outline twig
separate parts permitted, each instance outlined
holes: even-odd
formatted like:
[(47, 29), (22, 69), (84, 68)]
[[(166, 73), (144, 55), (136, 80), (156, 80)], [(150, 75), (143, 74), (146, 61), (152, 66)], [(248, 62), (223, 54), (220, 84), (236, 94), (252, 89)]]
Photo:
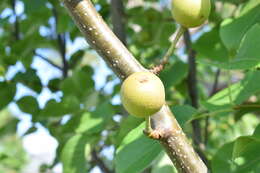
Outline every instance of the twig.
[(166, 53), (162, 60), (160, 64), (152, 68), (150, 71), (156, 74), (157, 74), (163, 69), (166, 64), (168, 64), (170, 56), (172, 55), (174, 51), (179, 40), (183, 34), (185, 32), (186, 28), (182, 26), (179, 26), (176, 32), (175, 37)]
[(13, 12), (13, 14), (15, 17), (14, 30), (14, 34), (15, 40), (19, 40), (20, 39), (19, 22), (18, 15), (17, 15), (15, 7), (16, 7), (16, 0), (11, 0), (11, 4)]
[(92, 159), (95, 164), (101, 169), (103, 173), (112, 173), (115, 171), (110, 170), (105, 164), (101, 158), (100, 159), (95, 149), (91, 152)]
[(127, 45), (125, 29), (125, 18), (123, 1), (121, 0), (111, 0), (110, 11), (111, 9), (111, 16), (113, 28), (113, 30), (116, 36), (121, 40), (124, 45)]
[(34, 52), (35, 56), (37, 56), (51, 65), (56, 68), (62, 71), (62, 68), (59, 66), (55, 64), (50, 60), (42, 55), (38, 53), (37, 54), (35, 50)]
[(59, 51), (61, 55), (63, 66), (62, 68), (63, 78), (66, 78), (68, 74), (69, 67), (68, 63), (66, 59), (66, 41), (65, 34), (58, 33), (58, 15), (57, 11), (55, 7), (53, 7), (52, 10), (54, 16), (55, 22), (55, 31), (57, 36), (57, 40), (59, 49)]
[[(220, 69), (217, 69), (217, 71), (215, 75), (214, 83), (213, 84), (212, 89), (209, 96), (211, 97), (212, 96), (216, 93), (218, 86), (220, 73)], [(204, 136), (204, 144), (207, 145), (208, 139), (208, 129), (210, 117), (208, 115), (205, 120)]]
[[(133, 56), (113, 33), (98, 13), (90, 0), (64, 0), (63, 2), (68, 11), (88, 42), (99, 54), (107, 63), (120, 79), (124, 79), (131, 74), (140, 71), (147, 71)], [(164, 105), (161, 110), (151, 117), (153, 130), (160, 132), (160, 144), (164, 147), (175, 166), (179, 171), (181, 173), (207, 173), (207, 168), (198, 156), (189, 142), (175, 118), (171, 112), (168, 106)]]

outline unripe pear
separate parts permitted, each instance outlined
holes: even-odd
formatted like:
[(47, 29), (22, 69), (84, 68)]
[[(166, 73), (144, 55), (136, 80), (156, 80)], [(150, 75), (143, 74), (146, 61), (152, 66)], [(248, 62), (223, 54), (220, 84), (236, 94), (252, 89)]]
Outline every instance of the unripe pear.
[(121, 100), (124, 107), (130, 114), (135, 116), (144, 118), (158, 112), (165, 103), (165, 93), (164, 86), (162, 82), (159, 77), (158, 77), (154, 74), (150, 72), (135, 72), (128, 77), (126, 78), (121, 87), (120, 96), (121, 94)]
[(210, 0), (172, 0), (172, 11), (173, 17), (178, 23), (187, 28), (197, 27), (198, 26), (204, 23), (208, 18), (210, 13), (211, 5)]

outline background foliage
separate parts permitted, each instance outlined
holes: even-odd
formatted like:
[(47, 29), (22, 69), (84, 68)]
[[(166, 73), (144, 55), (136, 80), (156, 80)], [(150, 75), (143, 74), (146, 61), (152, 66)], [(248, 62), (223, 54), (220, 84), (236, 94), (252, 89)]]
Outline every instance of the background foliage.
[[(120, 87), (119, 81), (111, 71), (106, 67), (101, 59), (83, 40), (81, 35), (61, 4), (54, 0), (2, 0), (0, 4), (0, 125), (0, 172), (21, 172), (31, 159), (26, 154), (21, 144), (21, 140), (28, 134), (35, 133), (40, 126), (46, 128), (49, 132), (58, 142), (55, 160), (50, 164), (42, 165), (40, 171), (45, 172), (50, 171), (55, 165), (62, 163), (64, 173), (72, 173), (91, 172), (98, 167), (102, 172), (133, 173), (145, 172), (158, 173), (176, 172), (174, 168), (158, 143), (145, 137), (142, 133), (143, 125), (142, 120), (128, 115), (121, 106), (118, 94)], [(209, 161), (208, 165), (213, 173), (229, 173), (233, 172), (252, 173), (260, 170), (260, 128), (259, 123), (260, 103), (260, 4), (259, 0), (213, 0), (212, 5), (212, 11), (208, 23), (202, 27), (191, 30), (192, 38), (192, 48), (196, 53), (199, 104), (198, 108), (192, 107), (188, 87), (189, 65), (187, 59), (187, 51), (185, 43), (181, 40), (176, 54), (170, 58), (170, 63), (160, 75), (166, 87), (168, 103), (189, 138), (192, 134), (191, 121), (198, 118), (201, 128), (201, 133), (203, 137), (201, 150)], [(174, 32), (177, 25), (171, 17), (169, 1), (165, 0), (158, 1), (152, 0), (129, 1), (124, 0), (125, 12), (123, 16), (125, 23), (125, 29), (127, 37), (127, 47), (144, 66), (151, 67), (160, 61), (170, 44), (169, 38)], [(96, 7), (108, 24), (112, 27), (111, 21), (110, 2), (105, 0), (94, 0)], [(31, 126), (23, 133), (17, 136), (17, 126), (21, 120), (21, 116), (30, 116)], [(18, 109), (25, 114), (12, 116), (13, 109)], [(107, 150), (112, 150), (112, 154), (105, 154)]]

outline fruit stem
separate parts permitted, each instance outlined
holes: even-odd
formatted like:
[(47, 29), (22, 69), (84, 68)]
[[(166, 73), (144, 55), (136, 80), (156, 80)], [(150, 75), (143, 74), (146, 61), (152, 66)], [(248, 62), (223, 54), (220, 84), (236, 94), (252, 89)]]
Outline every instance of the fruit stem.
[(164, 64), (168, 63), (168, 61), (170, 57), (173, 53), (179, 40), (186, 30), (187, 29), (183, 26), (181, 25), (177, 28), (175, 37), (171, 44), (171, 45), (163, 58), (163, 62)]
[(151, 126), (151, 120), (150, 116), (149, 116), (145, 118), (146, 124), (146, 128), (145, 129), (146, 133), (150, 134), (153, 130)]

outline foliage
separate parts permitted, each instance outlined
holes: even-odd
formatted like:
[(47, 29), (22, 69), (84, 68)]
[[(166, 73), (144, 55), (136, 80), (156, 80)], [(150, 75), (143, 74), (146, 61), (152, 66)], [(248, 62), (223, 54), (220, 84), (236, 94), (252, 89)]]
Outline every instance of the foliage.
[[(158, 142), (149, 139), (142, 135), (143, 120), (128, 116), (118, 100), (120, 84), (115, 76), (87, 43), (82, 44), (82, 36), (63, 7), (58, 1), (50, 0), (14, 0), (10, 1), (2, 0), (0, 4), (0, 108), (0, 172), (20, 172), (21, 168), (26, 165), (26, 158), (16, 135), (17, 131), (16, 127), (19, 119), (9, 117), (9, 121), (4, 121), (6, 115), (5, 111), (11, 103), (16, 104), (21, 112), (30, 115), (33, 125), (41, 123), (59, 143), (56, 153), (56, 158), (51, 165), (47, 165), (50, 169), (61, 162), (63, 166), (64, 173), (73, 173), (90, 172), (96, 167), (100, 168), (103, 172), (108, 171), (120, 173), (137, 173), (145, 171), (156, 173), (176, 172), (175, 168), (170, 164), (168, 159)], [(208, 23), (199, 28), (192, 30), (192, 47), (196, 52), (199, 104), (198, 108), (192, 108), (187, 79), (189, 74), (189, 66), (185, 44), (180, 43), (175, 55), (170, 57), (170, 62), (159, 75), (166, 87), (166, 100), (188, 137), (192, 135), (191, 120), (198, 119), (202, 128), (202, 134), (206, 139), (205, 146), (203, 151), (208, 159), (213, 173), (246, 173), (259, 172), (260, 168), (259, 160), (260, 134), (259, 118), (260, 98), (260, 74), (259, 70), (260, 58), (260, 5), (259, 0), (242, 1), (238, 0), (213, 0), (212, 9)], [(143, 0), (141, 4), (135, 4), (125, 1), (125, 13), (124, 18), (126, 22), (127, 46), (136, 58), (147, 68), (157, 65), (170, 45), (170, 37), (174, 32), (177, 26), (172, 18), (170, 9), (166, 1)], [(105, 0), (95, 0), (96, 8), (111, 27), (110, 4)], [(216, 70), (220, 70), (217, 89), (212, 92)], [(113, 154), (103, 154), (111, 147)], [(30, 127), (26, 134), (35, 132)], [(207, 117), (210, 121), (205, 124)], [(43, 100), (43, 95), (47, 100)]]

